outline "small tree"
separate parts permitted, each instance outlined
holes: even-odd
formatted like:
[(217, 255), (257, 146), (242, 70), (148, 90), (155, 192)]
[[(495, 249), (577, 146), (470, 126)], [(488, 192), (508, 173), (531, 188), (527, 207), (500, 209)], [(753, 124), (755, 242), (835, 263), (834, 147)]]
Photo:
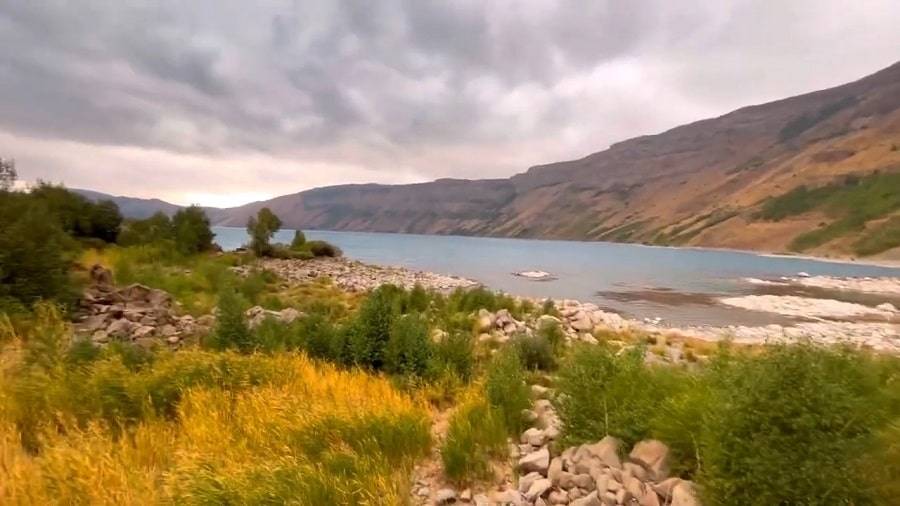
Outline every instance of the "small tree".
[(0, 158), (0, 191), (8, 191), (12, 189), (17, 179), (17, 172), (15, 168), (15, 161), (10, 159), (4, 159)]
[(193, 205), (185, 209), (178, 211), (172, 219), (172, 224), (176, 245), (180, 253), (191, 254), (212, 250), (214, 235), (210, 228), (210, 222), (204, 211), (199, 206)]
[(301, 230), (296, 230), (291, 245), (291, 250), (303, 250), (307, 243), (305, 235)]
[(244, 316), (245, 305), (233, 288), (227, 287), (220, 293), (217, 306), (218, 310), (216, 326), (213, 336), (212, 347), (222, 349), (235, 348), (244, 353), (252, 351), (255, 345), (253, 337)]
[(272, 248), (270, 243), (271, 239), (280, 228), (282, 224), (281, 219), (268, 208), (265, 207), (260, 209), (256, 216), (249, 219), (247, 225), (247, 231), (251, 238), (250, 249), (258, 256), (267, 256), (271, 254)]

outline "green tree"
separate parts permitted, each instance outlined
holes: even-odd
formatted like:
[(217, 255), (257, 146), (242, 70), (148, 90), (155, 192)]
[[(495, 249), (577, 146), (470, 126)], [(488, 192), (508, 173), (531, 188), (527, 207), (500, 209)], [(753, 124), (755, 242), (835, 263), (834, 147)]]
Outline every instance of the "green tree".
[(227, 287), (219, 294), (216, 327), (212, 339), (212, 347), (222, 349), (235, 348), (244, 353), (252, 351), (255, 346), (253, 336), (244, 317), (245, 303), (233, 288)]
[(282, 225), (281, 219), (268, 208), (265, 207), (260, 209), (256, 216), (249, 219), (247, 225), (247, 231), (251, 238), (250, 249), (258, 256), (268, 256), (272, 253), (271, 239)]
[(23, 194), (3, 192), (0, 196), (0, 299), (7, 298), (29, 305), (39, 300), (55, 298), (66, 300), (71, 291), (68, 269), (75, 246), (43, 203)]
[(391, 373), (423, 377), (428, 367), (433, 351), (432, 343), (429, 336), (427, 320), (421, 314), (413, 313), (401, 317), (395, 321), (391, 329), (385, 352), (385, 369)]
[(299, 250), (303, 250), (307, 243), (305, 235), (301, 230), (296, 230), (291, 245), (291, 249), (299, 251)]
[(184, 254), (193, 254), (212, 250), (214, 235), (210, 228), (210, 222), (204, 211), (199, 206), (193, 205), (177, 212), (172, 219), (172, 228), (177, 249)]
[(175, 234), (172, 222), (168, 215), (162, 212), (158, 212), (150, 217), (143, 220), (135, 220), (127, 222), (120, 233), (117, 242), (121, 245), (126, 246), (130, 246), (142, 244), (151, 244), (175, 240)]
[(117, 205), (113, 202), (109, 200), (102, 200), (89, 207), (90, 211), (91, 232), (90, 236), (98, 238), (106, 242), (112, 243), (116, 241), (123, 221), (123, 218)]

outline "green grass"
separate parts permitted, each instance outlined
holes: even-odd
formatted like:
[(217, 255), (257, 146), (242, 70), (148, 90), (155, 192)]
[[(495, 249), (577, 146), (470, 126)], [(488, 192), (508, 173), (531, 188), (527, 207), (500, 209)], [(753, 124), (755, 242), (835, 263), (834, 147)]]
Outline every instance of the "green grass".
[(474, 393), (460, 405), (450, 419), (447, 436), (441, 450), (441, 456), (446, 476), (457, 483), (467, 483), (491, 478), (491, 461), (504, 457), (507, 450), (506, 443), (507, 432), (502, 415), (497, 409), (493, 408), (481, 394)]
[(853, 244), (854, 252), (861, 256), (873, 255), (893, 248), (900, 247), (900, 216), (893, 216), (885, 222), (871, 229), (867, 228), (859, 239)]
[[(900, 209), (900, 172), (888, 173), (875, 173), (862, 177), (848, 177), (841, 181), (812, 189), (802, 186), (764, 202), (757, 217), (764, 220), (777, 221), (816, 210), (821, 211), (833, 219), (830, 223), (818, 229), (798, 235), (789, 246), (793, 251), (803, 251), (819, 246), (837, 238), (861, 231), (868, 221), (886, 216)], [(860, 254), (872, 254), (893, 241), (893, 228), (888, 228), (871, 232), (872, 238), (858, 248)]]

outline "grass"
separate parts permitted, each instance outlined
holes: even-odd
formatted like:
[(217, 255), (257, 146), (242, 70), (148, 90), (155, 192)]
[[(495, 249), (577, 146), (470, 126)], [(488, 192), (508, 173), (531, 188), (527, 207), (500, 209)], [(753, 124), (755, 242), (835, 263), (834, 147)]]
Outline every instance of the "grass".
[[(875, 173), (862, 177), (848, 177), (841, 181), (815, 188), (799, 187), (780, 196), (765, 201), (757, 217), (768, 221), (778, 221), (815, 210), (821, 210), (833, 219), (831, 223), (821, 228), (798, 235), (789, 246), (793, 251), (802, 251), (819, 246), (839, 237), (864, 230), (866, 222), (886, 216), (900, 209), (900, 172), (888, 173)], [(868, 233), (866, 242), (856, 248), (859, 254), (871, 254), (879, 252), (894, 242), (893, 229), (889, 227), (883, 230), (875, 230)]]
[(892, 216), (885, 222), (871, 229), (866, 229), (862, 235), (853, 245), (853, 249), (855, 253), (861, 256), (868, 256), (883, 252), (893, 248), (900, 247), (900, 216)]
[(446, 477), (459, 484), (492, 478), (491, 462), (504, 458), (507, 450), (506, 441), (507, 431), (502, 414), (490, 405), (482, 392), (476, 388), (470, 391), (450, 419), (447, 436), (440, 452)]
[[(302, 355), (282, 354), (276, 357), (240, 356), (229, 353), (187, 352), (162, 356), (138, 371), (129, 371), (117, 358), (104, 357), (80, 372), (32, 371), (4, 377), (0, 399), (0, 503), (6, 504), (399, 504), (405, 500), (411, 463), (426, 453), (430, 440), (425, 409), (381, 378), (314, 362)], [(37, 434), (32, 442), (22, 434), (23, 425)]]

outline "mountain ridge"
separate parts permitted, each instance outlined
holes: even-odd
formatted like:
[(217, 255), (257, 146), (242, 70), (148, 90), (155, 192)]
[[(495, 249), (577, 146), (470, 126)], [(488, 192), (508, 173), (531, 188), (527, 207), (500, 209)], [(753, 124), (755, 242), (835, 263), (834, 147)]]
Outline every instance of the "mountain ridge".
[[(779, 220), (759, 220), (759, 211), (766, 200), (784, 195), (801, 186), (819, 187), (850, 177), (863, 179), (876, 172), (900, 172), (900, 61), (876, 73), (847, 84), (769, 102), (743, 107), (717, 117), (699, 120), (661, 132), (628, 139), (579, 159), (536, 165), (506, 179), (469, 180), (446, 178), (430, 182), (402, 185), (358, 184), (317, 188), (228, 209), (209, 209), (211, 221), (220, 225), (242, 226), (260, 207), (270, 207), (291, 228), (615, 241), (746, 249), (778, 252), (792, 250), (798, 237), (841, 219), (829, 208), (815, 207)], [(855, 238), (871, 232), (869, 225), (896, 218), (900, 209), (892, 209), (856, 224), (853, 230), (803, 252), (822, 255), (852, 255)]]

